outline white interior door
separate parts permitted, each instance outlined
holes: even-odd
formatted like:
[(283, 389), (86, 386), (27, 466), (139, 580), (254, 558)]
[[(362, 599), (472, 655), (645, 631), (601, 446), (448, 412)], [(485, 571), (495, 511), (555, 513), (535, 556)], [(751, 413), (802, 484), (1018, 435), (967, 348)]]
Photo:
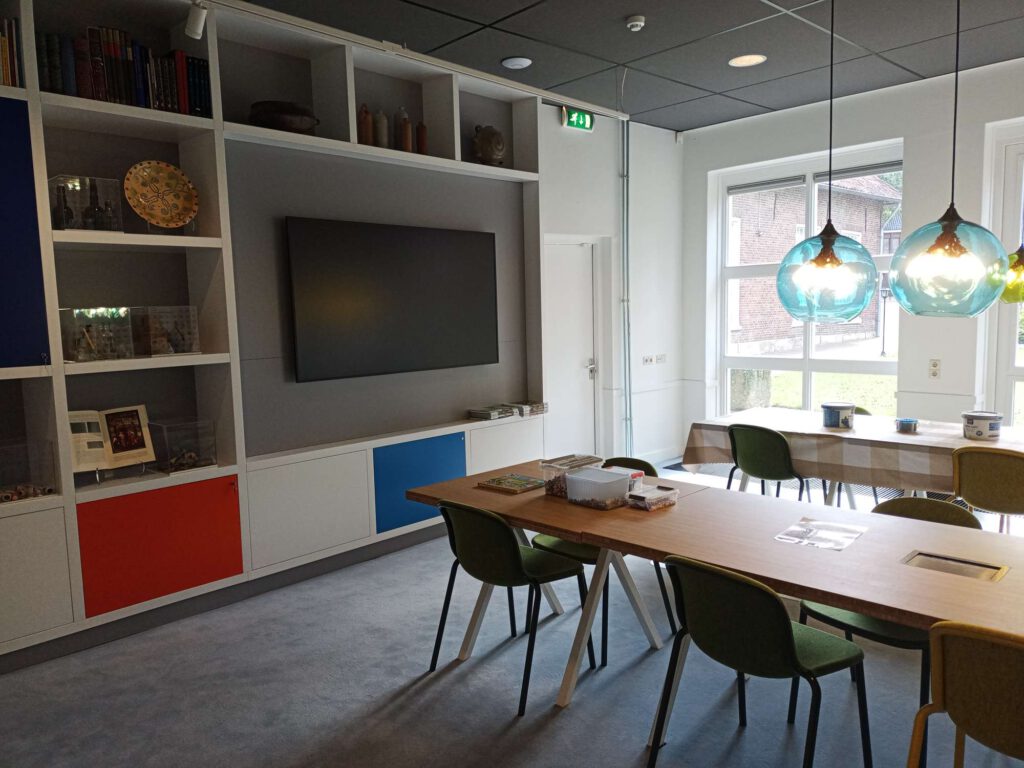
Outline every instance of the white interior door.
[(546, 244), (544, 258), (544, 396), (550, 407), (545, 419), (545, 453), (550, 457), (573, 453), (594, 453), (596, 448), (595, 433), (595, 406), (598, 362), (595, 353), (594, 285), (594, 246), (589, 243)]

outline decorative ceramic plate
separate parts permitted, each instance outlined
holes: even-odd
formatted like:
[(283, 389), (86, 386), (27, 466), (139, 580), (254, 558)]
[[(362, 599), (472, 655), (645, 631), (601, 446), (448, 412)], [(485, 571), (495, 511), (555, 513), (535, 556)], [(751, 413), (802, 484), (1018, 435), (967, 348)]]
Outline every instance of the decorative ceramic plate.
[(129, 169), (124, 179), (124, 191), (131, 208), (148, 223), (161, 228), (179, 228), (190, 222), (197, 215), (199, 199), (198, 193), (191, 181), (180, 169), (166, 162), (151, 160), (138, 163)]

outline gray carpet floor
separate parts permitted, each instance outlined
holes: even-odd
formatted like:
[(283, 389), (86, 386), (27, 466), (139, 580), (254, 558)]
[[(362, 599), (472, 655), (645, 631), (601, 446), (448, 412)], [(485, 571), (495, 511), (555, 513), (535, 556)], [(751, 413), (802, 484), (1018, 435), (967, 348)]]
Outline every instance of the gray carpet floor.
[[(652, 652), (613, 576), (609, 667), (582, 673), (573, 704), (563, 711), (554, 704), (579, 611), (575, 582), (557, 587), (567, 613), (556, 618), (543, 607), (527, 716), (515, 717), (526, 641), (509, 638), (505, 594), (497, 589), (472, 659), (460, 664), (455, 656), (477, 593), (477, 584), (463, 573), (458, 578), (438, 672), (426, 674), (451, 556), (444, 538), (98, 647), (0, 677), (0, 766), (38, 766), (322, 766), (412, 768), (439, 766), (641, 766), (646, 764), (646, 740), (668, 660), (667, 648)], [(800, 762), (809, 696), (804, 688), (796, 726), (785, 724), (789, 681), (753, 680), (748, 684), (748, 727), (737, 727), (734, 674), (692, 649), (660, 766), (798, 766)], [(918, 655), (865, 643), (875, 766), (904, 766), (917, 695)], [(847, 674), (825, 678), (817, 766), (861, 766), (855, 692)], [(668, 629), (651, 563), (627, 559), (666, 640)], [(930, 766), (951, 766), (952, 728), (939, 716), (931, 732)], [(970, 743), (969, 766), (1021, 765)], [(526, 595), (521, 588), (518, 603), (521, 627)]]

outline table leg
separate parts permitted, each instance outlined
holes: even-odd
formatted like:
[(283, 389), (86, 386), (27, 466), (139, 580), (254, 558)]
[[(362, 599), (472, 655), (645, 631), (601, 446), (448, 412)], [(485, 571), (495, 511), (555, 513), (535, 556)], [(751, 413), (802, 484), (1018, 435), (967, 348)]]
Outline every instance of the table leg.
[(611, 552), (611, 562), (614, 567), (638, 620), (646, 635), (652, 649), (657, 650), (662, 647), (662, 641), (644, 602), (627, 567), (622, 554), (618, 552)]
[[(560, 615), (564, 614), (564, 609), (559, 600), (553, 588), (550, 584), (543, 584), (540, 588), (553, 613)], [(521, 528), (514, 528), (513, 531), (520, 545), (525, 546), (532, 546), (525, 533)]]
[(608, 575), (609, 565), (612, 559), (612, 551), (602, 548), (599, 553), (583, 607), (556, 704), (560, 707), (568, 707), (574, 692), (580, 667), (597, 611), (600, 605), (604, 585)]
[(463, 661), (469, 658), (472, 653), (477, 637), (493, 591), (494, 585), (483, 583), (477, 601), (460, 650), (458, 658)]
[(749, 476), (745, 473), (741, 471), (740, 473), (739, 492), (746, 492), (749, 482)]
[(828, 485), (828, 491), (826, 495), (825, 502), (825, 506), (834, 506), (836, 502), (836, 498), (838, 485), (838, 481), (831, 481)]
[(856, 506), (854, 494), (853, 495), (851, 484), (846, 482), (844, 485), (844, 490), (846, 494), (850, 509), (856, 510)]
[[(660, 740), (664, 743), (672, 713), (681, 676), (692, 639), (687, 635), (682, 642), (676, 667), (670, 686), (668, 702), (665, 719)], [(657, 709), (648, 740), (648, 747), (653, 747), (657, 728)]]

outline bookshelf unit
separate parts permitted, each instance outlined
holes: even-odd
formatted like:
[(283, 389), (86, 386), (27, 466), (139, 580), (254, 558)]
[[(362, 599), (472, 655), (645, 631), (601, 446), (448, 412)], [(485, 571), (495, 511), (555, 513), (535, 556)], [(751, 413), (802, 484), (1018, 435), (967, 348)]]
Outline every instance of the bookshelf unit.
[[(429, 180), (455, 174), (517, 185), (522, 194), (527, 306), (539, 305), (539, 214), (538, 115), (542, 92), (235, 0), (212, 1), (204, 35), (199, 42), (183, 36), (188, 0), (0, 0), (0, 16), (18, 16), (22, 26), (25, 88), (0, 87), (0, 104), (15, 103), (28, 114), (24, 141), (33, 176), (20, 195), (22, 204), (34, 203), (39, 255), (27, 252), (42, 281), (32, 289), (45, 317), (38, 352), (27, 358), (0, 361), (0, 446), (33, 440), (52, 446), (54, 494), (0, 504), (0, 556), (25, 549), (38, 555), (0, 573), (0, 654), (436, 524), (437, 517), (390, 529), (376, 520), (373, 452), (394, 445), (464, 434), (467, 471), (477, 472), (534, 457), (543, 451), (543, 417), (445, 424), (262, 456), (246, 456), (226, 156), (229, 142), (253, 144), (270, 153), (285, 151), (400, 166)], [(161, 56), (172, 48), (208, 60), (212, 116), (207, 117), (65, 95), (40, 88), (36, 32), (78, 35), (95, 26), (119, 27)], [(125, 467), (96, 482), (95, 475), (73, 473), (68, 411), (94, 410), (144, 404), (152, 421), (170, 417), (211, 420), (216, 424), (217, 465), (171, 474)], [(199, 191), (198, 232), (174, 235), (151, 230), (122, 199), (123, 232), (53, 228), (47, 179), (62, 173), (121, 180), (131, 164), (155, 158), (182, 167)], [(202, 577), (164, 572), (177, 567), (164, 551), (151, 554), (164, 570), (131, 597), (99, 610), (86, 606), (97, 555), (96, 523), (106, 514), (123, 514), (136, 503), (157, 529), (172, 531), (183, 542), (217, 539), (224, 557), (242, 568), (208, 568)], [(75, 362), (64, 361), (59, 310), (65, 307), (186, 305), (197, 306), (201, 354)], [(400, 107), (427, 126), (428, 153), (420, 154), (357, 143), (356, 114), (363, 102), (391, 119)], [(250, 103), (268, 98), (310, 105), (320, 122), (311, 136), (249, 125)], [(503, 167), (473, 163), (468, 141), (475, 125), (493, 125), (504, 133), (507, 149)], [(530, 398), (540, 398), (540, 330), (528, 323), (526, 351)], [(210, 514), (187, 514), (186, 509), (200, 488), (216, 488)], [(121, 547), (149, 546), (126, 535)], [(87, 551), (83, 552), (79, 523), (86, 525)], [(141, 555), (131, 566), (145, 569), (147, 558)], [(351, 503), (339, 508), (339, 494)]]

